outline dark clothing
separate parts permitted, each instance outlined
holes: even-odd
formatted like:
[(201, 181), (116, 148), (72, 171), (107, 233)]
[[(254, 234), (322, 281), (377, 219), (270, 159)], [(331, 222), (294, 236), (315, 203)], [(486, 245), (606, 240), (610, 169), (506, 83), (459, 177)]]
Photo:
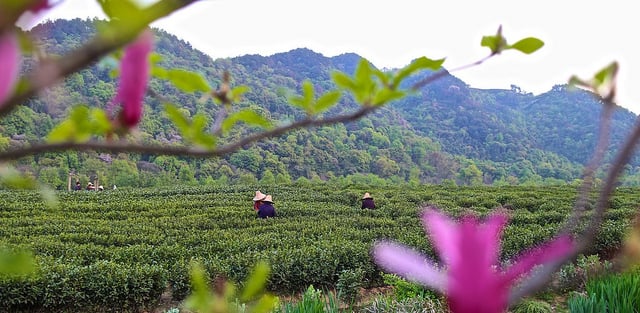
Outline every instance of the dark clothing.
[(79, 184), (75, 185), (74, 191), (75, 190), (77, 191), (82, 190), (82, 186)]
[(274, 217), (276, 216), (276, 212), (273, 203), (267, 202), (263, 202), (260, 206), (258, 211), (257, 214), (259, 218), (263, 218)]
[(362, 199), (362, 204), (361, 208), (364, 209), (375, 209), (375, 204), (373, 199), (372, 198)]

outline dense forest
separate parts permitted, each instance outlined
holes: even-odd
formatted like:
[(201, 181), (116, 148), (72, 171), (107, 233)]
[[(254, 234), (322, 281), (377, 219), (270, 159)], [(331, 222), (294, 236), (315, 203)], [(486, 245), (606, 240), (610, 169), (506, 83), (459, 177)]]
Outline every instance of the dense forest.
[[(550, 184), (571, 183), (577, 180), (595, 145), (599, 121), (600, 104), (590, 93), (560, 84), (543, 94), (533, 95), (514, 85), (510, 90), (485, 90), (472, 88), (451, 74), (424, 87), (417, 92), (355, 122), (293, 132), (246, 147), (223, 158), (202, 159), (185, 157), (77, 152), (47, 153), (15, 160), (15, 165), (23, 172), (59, 189), (66, 189), (68, 176), (84, 182), (97, 179), (106, 185), (131, 186), (152, 186), (180, 184), (266, 183), (300, 181), (337, 181), (345, 183), (389, 184), (401, 182), (437, 184), (480, 185)], [(224, 71), (229, 71), (235, 85), (245, 85), (251, 88), (238, 107), (251, 109), (278, 123), (285, 123), (304, 113), (287, 104), (289, 97), (300, 91), (303, 81), (310, 80), (318, 93), (333, 87), (331, 72), (338, 70), (351, 75), (362, 57), (351, 53), (328, 57), (303, 48), (268, 56), (251, 55), (215, 60), (191, 47), (188, 43), (162, 30), (155, 29), (157, 62), (167, 68), (184, 69), (201, 73), (213, 87), (219, 84)], [(69, 114), (71, 108), (77, 104), (106, 108), (115, 91), (117, 59), (109, 57), (91, 67), (70, 76), (58, 86), (45, 91), (0, 122), (0, 150), (13, 149), (45, 138), (54, 126)], [(163, 112), (165, 103), (174, 103), (185, 116), (203, 115), (212, 120), (220, 108), (213, 101), (179, 91), (166, 80), (152, 79), (145, 102), (145, 116), (135, 139), (142, 142), (171, 145), (182, 143), (183, 137)], [(100, 20), (49, 20), (27, 32), (41, 44), (45, 53), (59, 55), (89, 39)], [(614, 113), (609, 160), (633, 124), (637, 116), (623, 107)], [(621, 182), (626, 185), (640, 185), (640, 160), (636, 154)], [(357, 106), (353, 99), (343, 97), (339, 105), (326, 115)], [(220, 140), (242, 137), (249, 127), (240, 127)], [(424, 73), (410, 79), (407, 84), (423, 79), (433, 73)]]

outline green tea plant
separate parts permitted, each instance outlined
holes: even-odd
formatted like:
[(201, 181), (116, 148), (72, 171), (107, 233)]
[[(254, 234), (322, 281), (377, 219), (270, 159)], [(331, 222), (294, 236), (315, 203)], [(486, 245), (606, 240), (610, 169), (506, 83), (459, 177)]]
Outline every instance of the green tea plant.
[(339, 296), (339, 299), (347, 303), (354, 303), (358, 301), (359, 297), (359, 290), (364, 284), (363, 280), (364, 278), (364, 271), (361, 269), (346, 269), (341, 272), (337, 281), (336, 286), (337, 291)]
[(393, 295), (395, 300), (402, 301), (408, 299), (418, 298), (421, 299), (429, 299), (434, 300), (439, 299), (439, 296), (432, 291), (418, 284), (410, 282), (402, 278), (392, 274), (383, 274), (384, 282), (393, 288)]

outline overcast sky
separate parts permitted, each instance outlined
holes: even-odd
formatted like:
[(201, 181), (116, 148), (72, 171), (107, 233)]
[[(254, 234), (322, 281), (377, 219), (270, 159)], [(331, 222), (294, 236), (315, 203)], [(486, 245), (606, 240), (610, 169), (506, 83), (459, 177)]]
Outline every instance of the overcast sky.
[[(545, 47), (532, 55), (525, 55), (515, 51), (510, 51), (477, 67), (452, 73), (472, 87), (509, 89), (512, 84), (527, 92), (538, 94), (550, 90), (554, 85), (566, 83), (572, 74), (586, 79), (614, 60), (620, 63), (618, 86), (618, 104), (640, 114), (640, 46), (635, 35), (640, 29), (640, 17), (633, 7), (634, 1), (624, 0), (597, 1), (593, 0), (530, 1), (502, 0), (467, 1), (451, 0), (430, 1), (406, 0), (385, 1), (378, 0), (202, 0), (152, 25), (177, 36), (214, 58), (232, 57), (247, 54), (269, 55), (305, 47), (329, 57), (349, 52), (357, 53), (382, 69), (404, 66), (417, 57), (446, 58), (444, 67), (450, 69), (473, 62), (487, 55), (490, 50), (479, 46), (482, 35), (494, 35), (499, 25), (503, 25), (503, 34), (511, 44), (522, 38), (533, 36), (545, 41)], [(45, 19), (104, 16), (93, 0), (65, 0), (45, 15)]]

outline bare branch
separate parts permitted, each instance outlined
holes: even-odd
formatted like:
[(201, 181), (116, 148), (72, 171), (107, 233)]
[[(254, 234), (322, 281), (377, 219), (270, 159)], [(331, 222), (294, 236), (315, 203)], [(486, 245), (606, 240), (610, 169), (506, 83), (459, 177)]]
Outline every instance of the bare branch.
[[(25, 75), (28, 79), (29, 83), (25, 89), (16, 93), (4, 103), (0, 105), (0, 118), (8, 115), (16, 106), (20, 105), (43, 89), (50, 87), (63, 78), (77, 71), (90, 65), (110, 53), (124, 46), (133, 39), (136, 33), (133, 33), (126, 36), (126, 32), (117, 36), (97, 35), (89, 42), (59, 59), (49, 58), (44, 59), (29, 73)], [(143, 10), (147, 14), (141, 14), (140, 25), (146, 25), (173, 12), (200, 0), (162, 0)]]
[(116, 142), (94, 141), (79, 143), (70, 142), (58, 143), (42, 143), (33, 145), (28, 147), (0, 153), (0, 161), (6, 161), (44, 152), (72, 150), (85, 151), (108, 151), (114, 153), (126, 152), (171, 155), (180, 155), (203, 158), (210, 157), (218, 157), (235, 151), (244, 146), (266, 138), (276, 137), (289, 131), (301, 128), (308, 128), (340, 123), (344, 123), (356, 120), (372, 112), (378, 108), (373, 106), (361, 106), (360, 109), (349, 114), (334, 116), (321, 119), (306, 119), (294, 122), (288, 125), (279, 127), (266, 131), (252, 134), (234, 143), (211, 150), (201, 149), (203, 148), (181, 146), (177, 147), (152, 145), (142, 145), (125, 142)]
[(612, 118), (615, 106), (611, 103), (606, 103), (601, 114), (599, 135), (594, 153), (583, 172), (583, 181), (579, 189), (578, 198), (575, 204), (571, 215), (565, 225), (560, 232), (563, 233), (571, 233), (577, 225), (587, 208), (587, 204), (590, 193), (593, 187), (593, 183), (594, 173), (601, 164), (607, 148), (609, 140), (608, 141), (611, 125), (611, 118)]
[(438, 71), (432, 75), (421, 80), (411, 86), (411, 90), (415, 91), (433, 82), (434, 81), (446, 76), (451, 73), (469, 68), (480, 65), (486, 61), (494, 56), (496, 56), (493, 54), (486, 57), (475, 62), (452, 69), (448, 71), (444, 69)]
[[(574, 259), (578, 255), (585, 252), (590, 248), (601, 225), (604, 214), (608, 207), (608, 203), (613, 193), (617, 181), (629, 159), (635, 150), (637, 145), (640, 140), (640, 116), (636, 120), (636, 124), (614, 160), (605, 180), (604, 186), (600, 191), (593, 214), (583, 233), (580, 235), (580, 239), (576, 244), (572, 253), (563, 259), (558, 260), (545, 266), (533, 276), (527, 278), (516, 290), (512, 290), (509, 300), (513, 303), (525, 296), (530, 295), (540, 290), (551, 280), (553, 273), (559, 270), (564, 263)], [(583, 209), (579, 204), (586, 199), (591, 189), (583, 184), (581, 191), (580, 198), (573, 211), (570, 219), (574, 220), (578, 219), (581, 212), (576, 212)], [(603, 113), (603, 119), (608, 114), (612, 114), (608, 110), (615, 107), (612, 102), (612, 97), (607, 96)], [(610, 127), (602, 125), (600, 136), (602, 138), (602, 131)], [(597, 155), (599, 151), (594, 152)], [(580, 205), (584, 206), (584, 202)]]

